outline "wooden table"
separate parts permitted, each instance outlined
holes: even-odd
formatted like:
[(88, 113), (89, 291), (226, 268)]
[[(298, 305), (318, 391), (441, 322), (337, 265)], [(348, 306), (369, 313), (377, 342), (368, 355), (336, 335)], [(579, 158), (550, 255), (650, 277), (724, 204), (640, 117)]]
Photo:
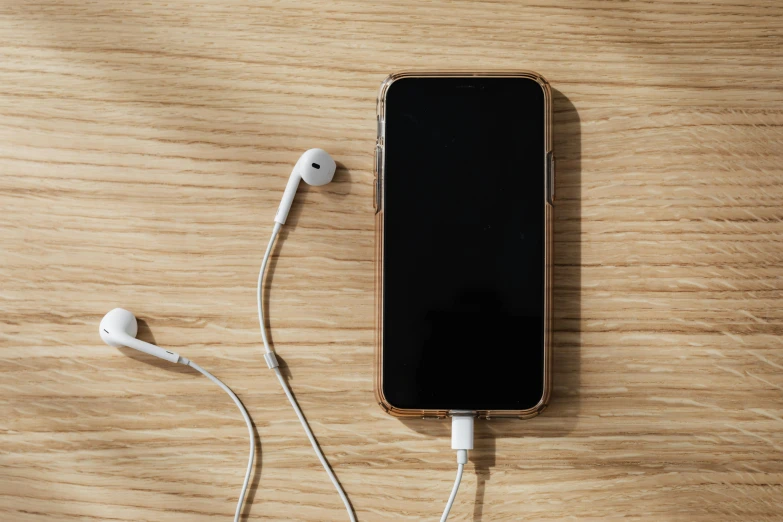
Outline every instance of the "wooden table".
[(334, 182), (323, 189), (302, 187), (270, 268), (268, 309), (274, 346), (286, 364), (291, 384), (362, 521), (438, 519), (456, 471), (445, 421), (401, 422), (383, 413), (373, 400), (373, 250), (372, 171), (377, 88), (388, 72), (409, 68), (529, 68), (544, 74), (555, 88), (555, 148), (557, 157), (555, 392), (549, 410), (534, 420), (479, 422), (476, 443), (452, 517), (456, 521), (568, 520), (741, 521), (783, 520), (783, 4), (777, 1), (647, 2), (422, 3), (413, 1), (292, 3), (233, 0), (190, 2), (4, 0), (0, 9), (0, 520), (230, 521), (246, 463), (246, 429), (230, 399), (194, 371), (102, 344), (96, 328), (105, 311), (123, 305), (143, 320), (140, 337), (180, 352), (221, 377), (241, 396), (257, 425), (261, 449), (246, 514), (248, 520), (344, 521), (346, 515), (276, 381), (263, 362), (253, 287), (282, 189), (298, 155), (307, 147), (325, 147), (341, 164)]

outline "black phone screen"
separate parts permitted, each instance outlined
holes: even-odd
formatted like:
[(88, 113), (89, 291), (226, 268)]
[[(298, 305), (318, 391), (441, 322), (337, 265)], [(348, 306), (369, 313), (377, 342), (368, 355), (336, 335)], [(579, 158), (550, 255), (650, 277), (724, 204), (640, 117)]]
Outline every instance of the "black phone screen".
[(417, 409), (519, 410), (533, 407), (542, 399), (544, 382), (545, 170), (545, 98), (542, 86), (529, 78), (402, 78), (389, 85), (386, 98), (383, 170), (384, 194), (384, 233), (382, 386), (385, 398), (394, 407)]

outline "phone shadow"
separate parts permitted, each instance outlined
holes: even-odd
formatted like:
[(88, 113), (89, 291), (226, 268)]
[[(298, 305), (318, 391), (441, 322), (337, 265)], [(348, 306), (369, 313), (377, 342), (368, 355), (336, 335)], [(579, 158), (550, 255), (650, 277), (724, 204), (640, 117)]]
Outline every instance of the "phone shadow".
[[(581, 184), (581, 120), (573, 103), (560, 91), (553, 89), (553, 132), (556, 163), (554, 230), (553, 313), (553, 340), (552, 393), (548, 408), (540, 415), (528, 421), (512, 419), (495, 419), (475, 423), (474, 449), (470, 454), (477, 480), (472, 521), (477, 522), (483, 519), (485, 490), (497, 461), (497, 439), (524, 438), (542, 439), (568, 436), (577, 426), (580, 410), (581, 322), (581, 221), (582, 207)], [(450, 437), (450, 422), (425, 419), (400, 419), (407, 428), (434, 438)], [(523, 459), (522, 451), (516, 454), (511, 449), (504, 457)]]

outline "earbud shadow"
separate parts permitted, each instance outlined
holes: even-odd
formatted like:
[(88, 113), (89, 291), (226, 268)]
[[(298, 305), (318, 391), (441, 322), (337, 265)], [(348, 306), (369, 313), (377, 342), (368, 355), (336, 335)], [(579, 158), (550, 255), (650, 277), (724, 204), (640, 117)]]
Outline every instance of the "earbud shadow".
[[(128, 347), (117, 348), (123, 355), (133, 359), (166, 371), (174, 373), (199, 375), (197, 371), (187, 366), (180, 364), (175, 364)], [(137, 319), (138, 329), (137, 338), (146, 342), (157, 345), (156, 341), (148, 324), (144, 319)]]
[[(556, 171), (554, 231), (553, 316), (553, 347), (552, 392), (548, 408), (538, 417), (525, 421), (513, 419), (496, 419), (476, 422), (474, 450), (470, 454), (477, 478), (473, 518), (474, 522), (482, 521), (484, 506), (484, 491), (496, 461), (496, 439), (521, 438), (539, 439), (568, 436), (576, 427), (580, 411), (581, 321), (581, 217), (582, 213), (581, 178), (581, 120), (572, 102), (560, 91), (553, 89), (554, 126), (553, 130)], [(449, 420), (401, 419), (402, 423), (414, 431), (434, 438), (450, 437), (450, 424)], [(519, 448), (503, 456), (503, 460), (523, 459), (525, 448)], [(533, 480), (528, 476), (520, 480)]]
[(329, 189), (329, 193), (338, 196), (348, 196), (351, 192), (351, 171), (341, 162), (337, 161), (336, 164), (337, 168), (332, 182), (328, 185)]

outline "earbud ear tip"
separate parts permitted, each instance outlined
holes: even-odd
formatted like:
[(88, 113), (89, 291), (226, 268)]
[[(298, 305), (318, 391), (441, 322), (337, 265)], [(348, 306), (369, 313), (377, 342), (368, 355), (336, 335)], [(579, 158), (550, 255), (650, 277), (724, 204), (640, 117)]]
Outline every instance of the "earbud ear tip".
[(298, 162), (298, 167), (300, 174), (306, 183), (313, 186), (321, 186), (331, 182), (336, 170), (336, 163), (328, 153), (322, 149), (315, 148), (309, 150), (302, 156)]
[(314, 148), (306, 151), (300, 157), (290, 175), (279, 207), (275, 216), (275, 222), (284, 226), (292, 205), (300, 180), (312, 186), (322, 186), (332, 181), (336, 168), (336, 163), (327, 152), (322, 149)]

